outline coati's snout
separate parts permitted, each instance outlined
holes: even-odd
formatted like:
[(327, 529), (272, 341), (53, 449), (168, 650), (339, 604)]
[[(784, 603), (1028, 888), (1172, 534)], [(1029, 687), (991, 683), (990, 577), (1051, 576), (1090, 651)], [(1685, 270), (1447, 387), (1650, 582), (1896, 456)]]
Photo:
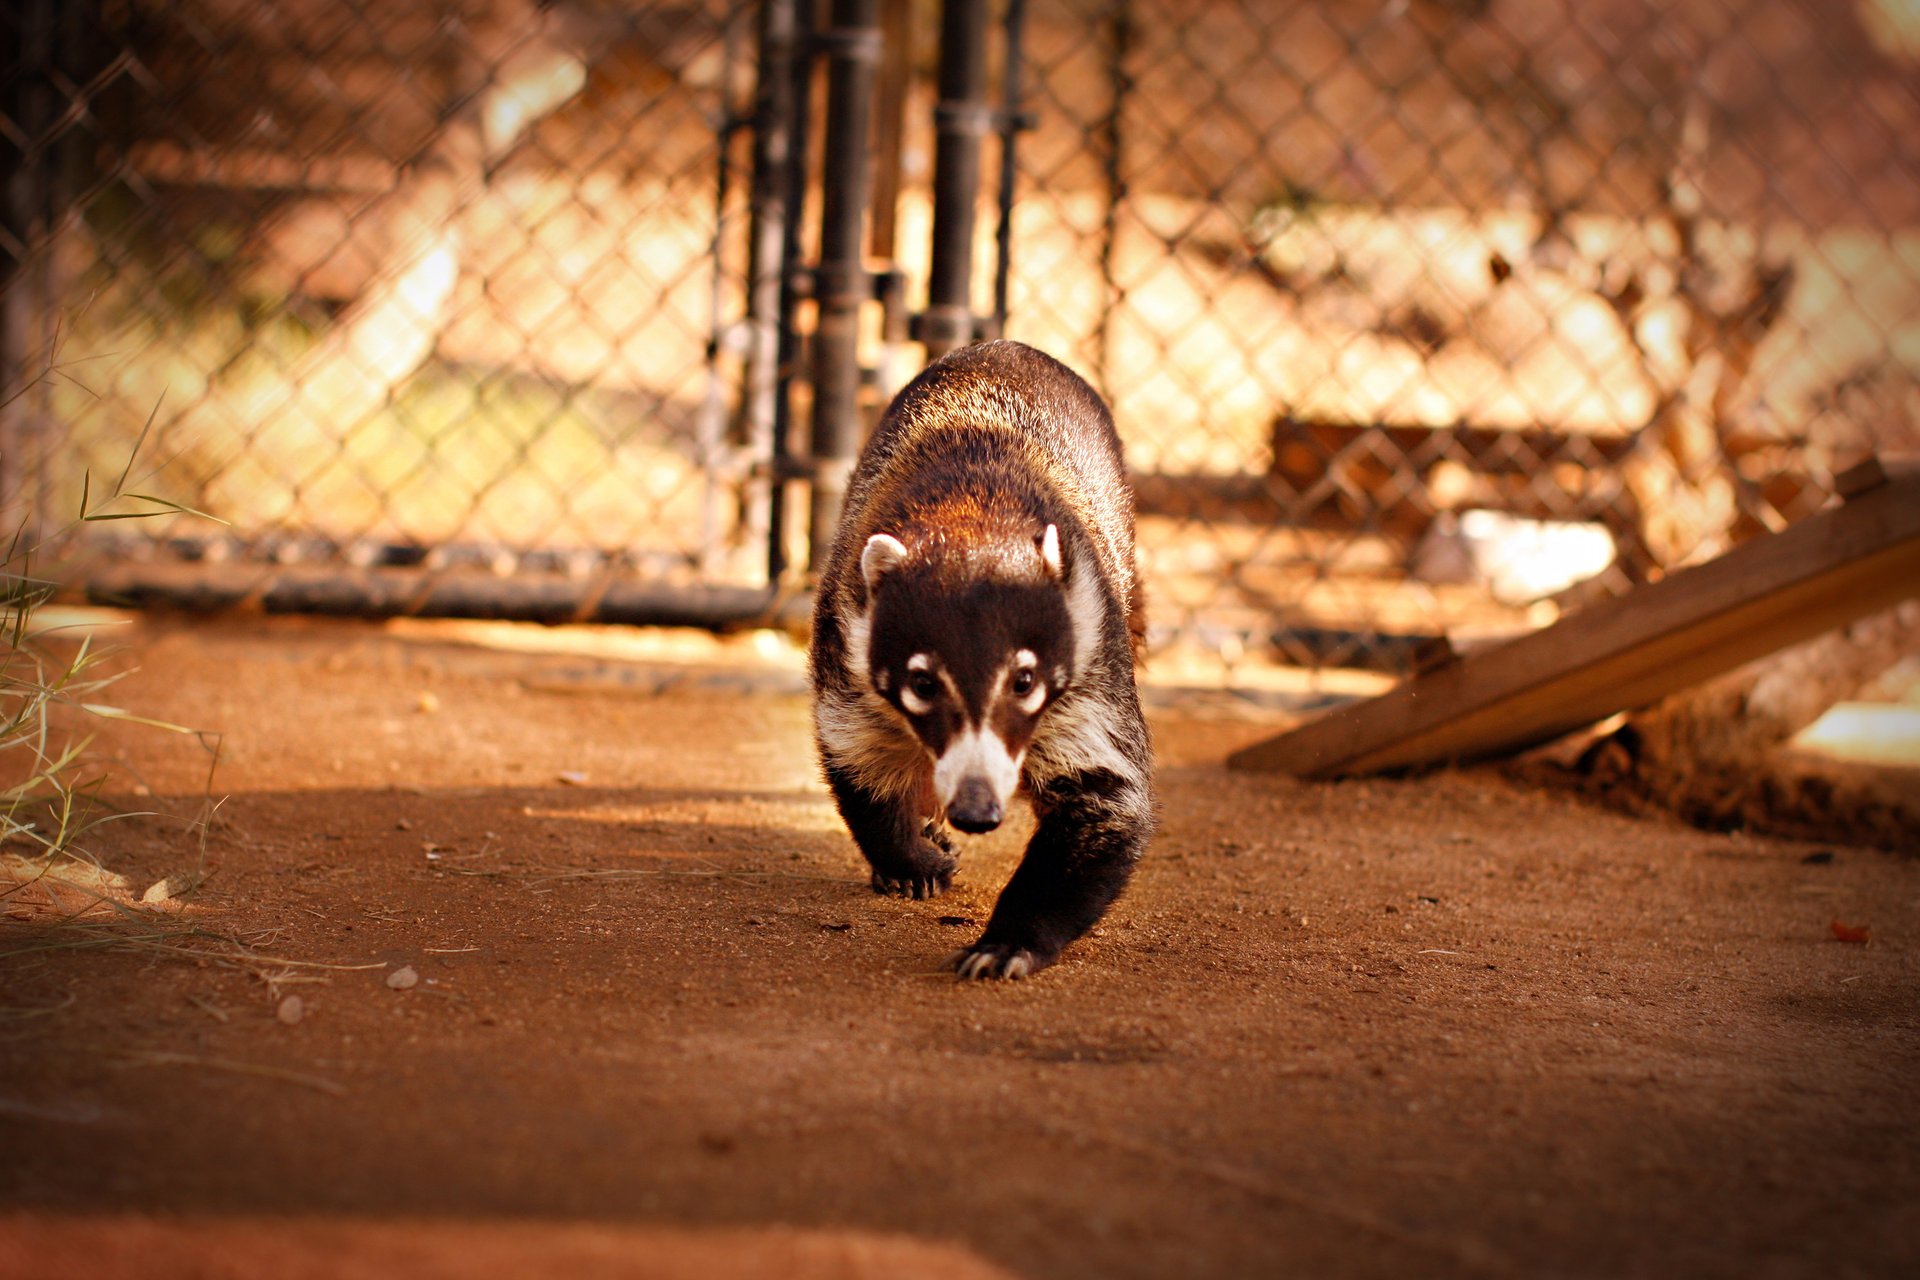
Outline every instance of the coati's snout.
[(949, 824), (967, 834), (983, 834), (999, 826), (1019, 785), (1027, 735), (1022, 735), (1018, 746), (1013, 748), (991, 727), (970, 726), (934, 750), (934, 795)]
[(1004, 804), (986, 778), (972, 777), (962, 781), (953, 799), (946, 806), (947, 821), (958, 830), (971, 834), (983, 834), (996, 828), (1005, 814)]

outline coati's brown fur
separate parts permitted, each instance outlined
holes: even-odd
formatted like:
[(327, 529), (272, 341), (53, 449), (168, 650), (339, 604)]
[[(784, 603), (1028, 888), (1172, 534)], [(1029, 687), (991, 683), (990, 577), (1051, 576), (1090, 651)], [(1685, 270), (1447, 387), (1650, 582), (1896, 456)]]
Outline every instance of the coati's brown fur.
[(958, 350), (925, 370), (892, 402), (852, 476), (840, 528), (817, 591), (812, 650), (816, 737), (840, 811), (871, 867), (874, 889), (930, 898), (948, 888), (957, 862), (948, 827), (981, 832), (997, 825), (1014, 793), (1026, 795), (1039, 826), (980, 939), (953, 958), (962, 977), (1023, 976), (1045, 966), (1096, 922), (1122, 889), (1154, 826), (1150, 744), (1133, 681), (1141, 624), (1131, 501), (1111, 416), (1095, 391), (1062, 364), (1021, 343), (997, 342)]

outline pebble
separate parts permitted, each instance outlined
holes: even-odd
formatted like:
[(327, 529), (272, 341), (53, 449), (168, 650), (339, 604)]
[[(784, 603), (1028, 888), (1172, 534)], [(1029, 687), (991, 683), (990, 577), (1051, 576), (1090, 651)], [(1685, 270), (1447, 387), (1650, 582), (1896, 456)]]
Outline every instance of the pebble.
[(276, 1017), (280, 1023), (291, 1026), (300, 1022), (304, 1015), (304, 1003), (300, 995), (289, 995), (281, 1000), (276, 1011)]
[(394, 990), (406, 990), (415, 986), (419, 982), (419, 977), (415, 969), (410, 966), (403, 966), (388, 975), (385, 985)]

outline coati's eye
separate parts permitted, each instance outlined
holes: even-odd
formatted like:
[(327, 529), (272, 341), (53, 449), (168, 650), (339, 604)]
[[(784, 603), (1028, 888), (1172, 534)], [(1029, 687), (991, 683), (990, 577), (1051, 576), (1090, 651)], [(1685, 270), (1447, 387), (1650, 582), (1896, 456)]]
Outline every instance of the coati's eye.
[(900, 693), (900, 706), (911, 715), (925, 715), (931, 712), (940, 694), (941, 680), (934, 670), (935, 660), (927, 653), (916, 653), (907, 660), (905, 682)]
[(1029, 715), (1037, 714), (1046, 700), (1046, 690), (1039, 678), (1037, 668), (1037, 656), (1033, 650), (1023, 648), (1016, 653), (1013, 668), (1008, 678), (1007, 688), (1020, 710)]

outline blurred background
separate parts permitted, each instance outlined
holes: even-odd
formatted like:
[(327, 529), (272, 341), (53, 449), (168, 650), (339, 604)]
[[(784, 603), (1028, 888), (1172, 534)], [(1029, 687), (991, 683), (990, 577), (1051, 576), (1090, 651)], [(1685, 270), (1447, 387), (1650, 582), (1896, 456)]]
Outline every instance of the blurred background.
[(1111, 401), (1136, 479), (1155, 648), (1231, 684), (1264, 666), (1402, 672), (1431, 638), (1511, 635), (1816, 511), (1853, 461), (1920, 443), (1920, 7), (1907, 0), (1006, 0), (763, 0), (27, 0), (8, 6), (0, 146), (6, 166), (0, 485), (13, 516), (64, 529), (82, 510), (158, 514), (77, 526), (60, 571), (95, 598), (313, 611), (741, 625), (794, 619), (858, 437), (932, 349), (1000, 333), (1044, 347), (1086, 375)]

